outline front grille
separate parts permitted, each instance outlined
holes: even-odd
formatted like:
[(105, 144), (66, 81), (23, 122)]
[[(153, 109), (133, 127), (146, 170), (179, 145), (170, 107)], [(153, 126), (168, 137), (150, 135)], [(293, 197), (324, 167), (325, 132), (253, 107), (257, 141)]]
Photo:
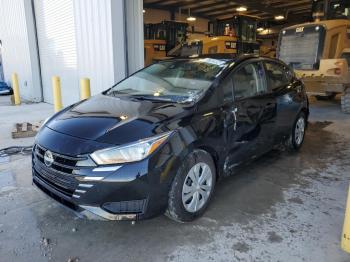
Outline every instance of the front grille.
[(77, 185), (78, 184), (73, 181), (71, 181), (57, 177), (45, 171), (37, 166), (36, 165), (34, 175), (51, 187), (63, 194), (69, 197), (71, 197), (73, 194)]
[(70, 208), (74, 210), (78, 210), (78, 207), (74, 204), (72, 202), (68, 201), (65, 199), (57, 195), (50, 191), (35, 180), (33, 180), (34, 184), (39, 188), (45, 193), (50, 196), (57, 201)]
[[(88, 158), (86, 157), (74, 157), (63, 155), (53, 152), (52, 151), (53, 158), (54, 156), (54, 161), (52, 165), (51, 164), (50, 169), (54, 169), (54, 170), (64, 174), (72, 174), (74, 169), (78, 169), (80, 167), (76, 167), (77, 162), (80, 161), (85, 160)], [(46, 149), (41, 146), (37, 144), (34, 149), (35, 154), (40, 162), (44, 164), (44, 156), (47, 149)]]
[(39, 145), (35, 145), (34, 150), (34, 157), (33, 162), (35, 171), (35, 175), (42, 181), (51, 187), (63, 194), (67, 196), (72, 197), (73, 194), (78, 185), (78, 181), (74, 178), (74, 171), (80, 167), (76, 167), (77, 162), (81, 160), (85, 160), (88, 158), (82, 157), (75, 157), (67, 156), (52, 152), (53, 157), (54, 161), (51, 166), (47, 166), (44, 161), (44, 154), (48, 150)]
[(116, 214), (138, 213), (144, 213), (145, 208), (147, 203), (146, 198), (142, 200), (123, 201), (119, 202), (108, 202), (103, 204), (102, 208), (109, 212)]

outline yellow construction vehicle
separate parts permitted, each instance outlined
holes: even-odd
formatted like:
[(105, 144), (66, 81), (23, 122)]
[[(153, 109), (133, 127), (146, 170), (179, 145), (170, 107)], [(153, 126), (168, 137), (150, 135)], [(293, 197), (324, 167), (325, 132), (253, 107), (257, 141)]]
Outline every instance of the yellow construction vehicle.
[(190, 36), (186, 43), (179, 45), (173, 49), (168, 52), (169, 57), (189, 56), (211, 54), (224, 54), (222, 53), (237, 54), (237, 38), (233, 36), (219, 36), (211, 37), (202, 35), (204, 36), (198, 36), (194, 37)]
[(161, 57), (165, 57), (166, 55), (166, 41), (164, 40), (155, 39), (151, 40), (152, 39), (148, 40), (144, 40), (144, 54), (145, 66), (147, 66), (153, 63), (154, 60), (156, 60)]
[(155, 61), (159, 60), (159, 58), (166, 57), (167, 52), (179, 44), (185, 42), (186, 38), (186, 31), (189, 24), (181, 22), (173, 21), (165, 21), (155, 24), (144, 24), (144, 44), (145, 66), (149, 65)]
[(307, 91), (310, 95), (315, 95), (317, 99), (330, 99), (334, 98), (336, 94), (342, 94), (341, 103), (343, 112), (350, 113), (350, 73), (349, 69), (350, 59), (350, 0), (317, 0), (313, 2), (313, 12), (314, 22), (301, 24), (286, 28), (281, 30), (279, 38), (278, 51), (277, 57), (293, 67), (298, 76), (304, 81)]
[(187, 41), (177, 46), (168, 52), (167, 55), (171, 57), (188, 56), (211, 54), (233, 54), (252, 53), (259, 54), (259, 44), (256, 40), (257, 19), (254, 17), (239, 15), (228, 19), (211, 21), (208, 25), (209, 31), (209, 35), (199, 34), (191, 34), (187, 37)]

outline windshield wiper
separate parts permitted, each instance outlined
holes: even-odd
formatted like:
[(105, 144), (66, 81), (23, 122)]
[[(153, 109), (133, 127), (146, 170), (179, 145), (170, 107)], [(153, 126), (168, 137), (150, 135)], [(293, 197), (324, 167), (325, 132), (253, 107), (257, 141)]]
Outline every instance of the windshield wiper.
[(134, 98), (138, 100), (156, 101), (159, 102), (172, 102), (174, 103), (177, 102), (169, 98), (168, 99), (163, 97), (164, 98), (160, 97), (156, 97), (152, 95), (128, 95), (132, 98)]

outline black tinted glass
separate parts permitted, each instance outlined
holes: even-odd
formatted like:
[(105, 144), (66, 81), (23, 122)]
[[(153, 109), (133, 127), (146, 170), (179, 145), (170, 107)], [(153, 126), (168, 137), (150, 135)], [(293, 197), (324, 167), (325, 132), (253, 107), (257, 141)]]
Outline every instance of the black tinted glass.
[(287, 73), (284, 66), (280, 64), (271, 62), (267, 62), (265, 63), (266, 67), (266, 74), (269, 85), (269, 87), (273, 90), (282, 86), (287, 85), (290, 81), (292, 76), (290, 70), (288, 74)]
[(250, 64), (246, 64), (236, 71), (233, 75), (234, 91), (235, 97), (239, 99), (243, 98), (252, 97), (266, 92), (266, 88), (264, 76), (264, 72), (262, 66), (259, 64), (252, 63)]

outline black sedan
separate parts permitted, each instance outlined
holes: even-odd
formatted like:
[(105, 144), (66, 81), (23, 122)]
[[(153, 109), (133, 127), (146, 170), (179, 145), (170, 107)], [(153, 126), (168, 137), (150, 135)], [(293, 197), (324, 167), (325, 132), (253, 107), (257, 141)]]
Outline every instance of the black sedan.
[(134, 220), (148, 218), (165, 213), (175, 221), (191, 221), (202, 214), (209, 205), (217, 180), (235, 172), (235, 167), (267, 152), (277, 145), (283, 144), (290, 150), (297, 151), (303, 142), (309, 111), (307, 98), (303, 84), (285, 64), (277, 60), (246, 55), (236, 58), (209, 56), (168, 60), (154, 64), (137, 72), (101, 94), (70, 106), (50, 118), (44, 125), (37, 136), (33, 150), (33, 182), (42, 190), (65, 205), (86, 216), (111, 220)]

